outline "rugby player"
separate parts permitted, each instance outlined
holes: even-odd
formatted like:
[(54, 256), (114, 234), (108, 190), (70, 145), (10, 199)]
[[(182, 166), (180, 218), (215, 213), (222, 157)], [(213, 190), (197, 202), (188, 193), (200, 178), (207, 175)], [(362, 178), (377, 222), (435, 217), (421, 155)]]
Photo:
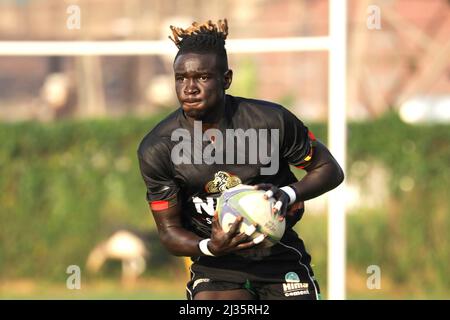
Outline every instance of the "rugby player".
[[(307, 252), (303, 242), (292, 228), (301, 219), (304, 210), (303, 202), (318, 196), (338, 186), (344, 179), (343, 171), (329, 151), (308, 129), (303, 122), (283, 106), (271, 102), (228, 95), (226, 91), (231, 86), (233, 73), (228, 64), (225, 42), (228, 32), (227, 20), (220, 21), (216, 24), (209, 21), (202, 24), (194, 23), (186, 29), (171, 26), (173, 41), (178, 49), (173, 65), (176, 92), (180, 106), (147, 134), (139, 145), (138, 156), (141, 173), (147, 188), (147, 198), (163, 245), (174, 255), (192, 257), (191, 278), (187, 285), (187, 299), (225, 299), (229, 300), (276, 299), (319, 299), (320, 289), (310, 265), (311, 257)], [(276, 199), (275, 213), (282, 219), (286, 218), (287, 225), (285, 233), (280, 242), (269, 248), (263, 247), (249, 237), (250, 232), (238, 232), (243, 217), (238, 217), (228, 233), (221, 229), (215, 209), (216, 201), (222, 192), (239, 184), (251, 185), (266, 191), (266, 196)], [(271, 132), (266, 135), (255, 135), (259, 141), (249, 141), (249, 148), (243, 149), (237, 145), (224, 143), (229, 132), (250, 132), (250, 130)], [(253, 154), (255, 150), (251, 145), (263, 146), (265, 142), (271, 153), (270, 163)], [(299, 182), (290, 169), (290, 165), (304, 169), (306, 174)], [(180, 139), (192, 147), (180, 152)], [(233, 139), (240, 139), (236, 133)]]

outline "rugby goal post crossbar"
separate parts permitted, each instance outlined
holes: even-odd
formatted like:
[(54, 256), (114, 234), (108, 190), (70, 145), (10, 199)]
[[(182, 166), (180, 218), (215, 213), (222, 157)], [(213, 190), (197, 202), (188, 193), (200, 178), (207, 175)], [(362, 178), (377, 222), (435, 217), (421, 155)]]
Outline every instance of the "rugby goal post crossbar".
[[(174, 56), (177, 51), (173, 43), (169, 40), (130, 41), (125, 41), (0, 41), (0, 56), (89, 56), (93, 55), (112, 56), (137, 55), (167, 55)], [(276, 52), (313, 51), (323, 51), (329, 49), (329, 44), (328, 37), (293, 37), (289, 38), (264, 38), (242, 39), (231, 39), (227, 40), (227, 53), (253, 53)]]
[[(329, 149), (345, 171), (346, 165), (346, 117), (347, 63), (346, 58), (347, 16), (347, 0), (329, 0), (329, 35), (322, 37), (262, 38), (252, 39), (227, 39), (227, 52), (232, 53), (296, 52), (317, 51), (329, 51), (328, 102), (329, 107), (328, 116), (328, 132)], [(0, 41), (0, 56), (70, 56), (93, 55), (117, 56), (130, 55), (173, 55), (177, 52), (175, 46), (168, 39), (158, 41)], [(345, 235), (346, 231), (345, 220), (345, 182), (329, 193), (328, 204), (328, 299), (344, 300), (346, 296), (346, 244)]]

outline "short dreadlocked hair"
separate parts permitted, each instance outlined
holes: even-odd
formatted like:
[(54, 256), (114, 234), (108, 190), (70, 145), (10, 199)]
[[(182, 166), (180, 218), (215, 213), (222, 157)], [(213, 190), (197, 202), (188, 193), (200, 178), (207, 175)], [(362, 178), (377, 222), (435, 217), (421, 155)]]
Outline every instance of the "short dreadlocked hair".
[(225, 72), (228, 68), (228, 64), (227, 53), (225, 47), (225, 41), (228, 34), (228, 28), (227, 19), (222, 20), (218, 20), (217, 24), (212, 23), (211, 20), (199, 25), (197, 22), (193, 22), (191, 26), (186, 29), (183, 29), (178, 27), (170, 26), (173, 35), (173, 39), (170, 35), (169, 37), (175, 44), (179, 50), (175, 58), (176, 60), (179, 55), (187, 53), (212, 53), (218, 55), (220, 66)]

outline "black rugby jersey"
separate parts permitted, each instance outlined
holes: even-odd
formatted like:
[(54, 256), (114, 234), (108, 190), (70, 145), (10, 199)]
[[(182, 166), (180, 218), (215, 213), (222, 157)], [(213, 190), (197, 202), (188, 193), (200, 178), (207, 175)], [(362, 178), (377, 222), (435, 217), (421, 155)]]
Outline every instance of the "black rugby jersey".
[(315, 138), (301, 121), (283, 106), (269, 102), (226, 95), (225, 111), (215, 131), (208, 130), (204, 135), (199, 124), (193, 125), (185, 116), (181, 107), (168, 116), (144, 137), (138, 148), (138, 157), (142, 176), (147, 187), (147, 198), (152, 210), (162, 210), (179, 203), (181, 204), (183, 226), (200, 236), (205, 238), (210, 237), (212, 217), (214, 213), (217, 199), (223, 191), (240, 183), (250, 185), (261, 183), (270, 183), (281, 187), (297, 181), (288, 164), (302, 168), (312, 157), (312, 142)]

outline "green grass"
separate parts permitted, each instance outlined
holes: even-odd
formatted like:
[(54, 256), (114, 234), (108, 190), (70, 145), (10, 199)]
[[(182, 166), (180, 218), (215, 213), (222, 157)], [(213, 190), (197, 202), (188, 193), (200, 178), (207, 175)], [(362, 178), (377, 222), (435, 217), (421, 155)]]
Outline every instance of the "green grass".
[[(119, 281), (111, 280), (99, 280), (82, 283), (80, 290), (70, 290), (66, 288), (65, 283), (45, 282), (39, 282), (27, 280), (14, 281), (10, 281), (6, 283), (0, 283), (0, 299), (21, 300), (131, 300), (186, 300), (185, 289), (185, 285), (187, 278), (180, 277), (174, 280), (147, 278), (139, 280), (134, 286), (122, 286)], [(365, 278), (357, 275), (354, 271), (349, 271), (347, 279), (347, 300), (405, 300), (428, 299), (438, 300), (450, 298), (450, 292), (426, 292), (412, 289), (404, 285), (395, 285), (388, 279), (383, 279), (382, 284), (382, 288), (378, 290), (370, 290), (365, 287)], [(326, 286), (322, 283), (322, 297), (327, 300)]]
[(164, 281), (157, 279), (143, 279), (132, 285), (125, 286), (120, 284), (120, 281), (108, 280), (94, 281), (87, 283), (82, 283), (80, 289), (69, 290), (64, 283), (60, 283), (38, 282), (27, 280), (16, 281), (0, 284), (0, 299), (14, 299), (49, 300), (70, 300), (74, 299), (91, 300), (178, 300), (186, 298), (184, 289), (185, 283), (185, 278), (175, 282)]

